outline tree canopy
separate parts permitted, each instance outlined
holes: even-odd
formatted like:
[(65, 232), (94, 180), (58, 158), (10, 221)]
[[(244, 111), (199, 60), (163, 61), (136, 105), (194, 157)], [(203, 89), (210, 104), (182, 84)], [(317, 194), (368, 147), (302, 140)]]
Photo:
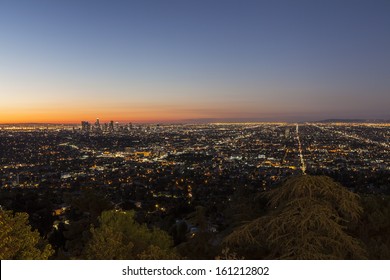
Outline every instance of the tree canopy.
[(361, 218), (358, 223), (357, 223), (351, 227), (351, 231), (358, 236), (358, 237), (365, 245), (366, 251), (367, 249), (369, 259), (381, 259), (390, 260), (390, 196), (380, 195), (364, 195), (362, 197), (363, 213)]
[(0, 210), (0, 259), (15, 259), (32, 260), (47, 259), (55, 252), (50, 245), (45, 243), (43, 239), (40, 236), (37, 230), (32, 230), (28, 220), (28, 213), (14, 213), (11, 211)]
[(357, 220), (362, 211), (359, 201), (359, 197), (328, 177), (324, 176), (313, 176), (303, 175), (288, 179), (280, 186), (271, 191), (263, 194), (269, 199), (269, 210), (267, 214), (259, 217), (236, 229), (225, 240), (226, 246), (236, 248), (250, 248), (257, 253), (261, 252), (264, 259), (358, 259), (365, 258), (365, 253), (359, 241), (346, 233), (346, 228), (348, 224)]
[(99, 226), (91, 228), (91, 238), (86, 247), (84, 254), (86, 259), (177, 259), (178, 256), (172, 247), (173, 245), (173, 239), (165, 232), (158, 229), (149, 229), (146, 225), (137, 223), (134, 219), (135, 211), (104, 211), (99, 218)]

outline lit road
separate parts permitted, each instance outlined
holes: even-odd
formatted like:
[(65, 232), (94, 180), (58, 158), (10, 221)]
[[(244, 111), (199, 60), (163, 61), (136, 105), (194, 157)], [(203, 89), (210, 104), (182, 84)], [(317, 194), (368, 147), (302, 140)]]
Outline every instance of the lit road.
[(301, 143), (299, 135), (299, 126), (297, 123), (296, 128), (296, 136), (298, 143), (299, 155), (301, 163), (301, 165), (300, 167), (302, 171), (303, 175), (306, 175), (306, 165), (304, 161), (304, 157), (303, 156)]
[(330, 131), (351, 139), (358, 140), (364, 142), (368, 144), (372, 144), (384, 147), (388, 149), (390, 148), (390, 145), (386, 143), (376, 141), (353, 134), (348, 133), (336, 130), (323, 127), (315, 124), (309, 123), (309, 124), (314, 126), (320, 129), (321, 130), (330, 132), (328, 131)]

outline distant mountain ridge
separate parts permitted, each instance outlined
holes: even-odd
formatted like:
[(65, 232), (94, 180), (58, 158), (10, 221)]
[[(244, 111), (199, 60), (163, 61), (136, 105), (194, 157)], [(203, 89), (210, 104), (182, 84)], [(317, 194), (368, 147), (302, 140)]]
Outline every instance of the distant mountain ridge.
[(326, 120), (321, 120), (317, 122), (324, 123), (333, 123), (337, 122), (348, 123), (390, 123), (390, 118), (389, 120), (381, 119), (324, 119)]

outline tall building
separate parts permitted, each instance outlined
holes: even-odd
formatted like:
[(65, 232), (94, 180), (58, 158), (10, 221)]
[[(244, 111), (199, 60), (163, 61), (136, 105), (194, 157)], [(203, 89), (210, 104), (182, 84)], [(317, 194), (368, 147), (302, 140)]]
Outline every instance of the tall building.
[(109, 129), (108, 127), (109, 132), (112, 132), (110, 133), (114, 132), (114, 122), (111, 120), (109, 124)]
[(91, 127), (90, 123), (87, 121), (82, 121), (81, 124), (81, 128), (83, 132), (89, 132)]
[(95, 129), (98, 131), (102, 130), (101, 129), (99, 118), (97, 118), (95, 124)]

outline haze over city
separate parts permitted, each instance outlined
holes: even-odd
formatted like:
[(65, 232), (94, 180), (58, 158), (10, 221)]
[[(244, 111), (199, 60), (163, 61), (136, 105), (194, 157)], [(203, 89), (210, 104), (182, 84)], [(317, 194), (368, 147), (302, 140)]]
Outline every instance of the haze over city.
[(293, 6), (290, 1), (225, 1), (3, 1), (0, 5), (0, 32), (1, 36), (0, 59), (0, 123), (46, 122), (77, 123), (83, 119), (92, 121), (98, 117), (103, 121), (115, 120), (122, 122), (172, 122), (197, 119), (291, 121), (312, 121), (331, 118), (389, 119), (390, 97), (390, 1), (295, 1)]

